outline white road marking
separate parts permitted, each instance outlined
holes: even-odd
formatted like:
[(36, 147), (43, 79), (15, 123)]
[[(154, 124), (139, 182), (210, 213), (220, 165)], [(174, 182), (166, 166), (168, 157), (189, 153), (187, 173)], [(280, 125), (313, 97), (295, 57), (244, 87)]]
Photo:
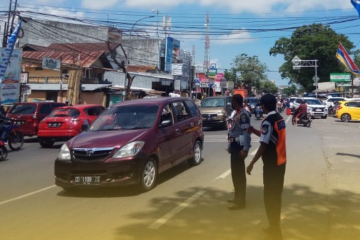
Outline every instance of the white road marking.
[(158, 229), (167, 222), (180, 212), (187, 207), (196, 200), (203, 195), (206, 191), (202, 190), (201, 190), (181, 204), (166, 214), (161, 218), (156, 221), (147, 228), (150, 229), (156, 230)]
[(290, 115), (286, 121), (286, 125), (292, 117), (292, 115)]
[(259, 148), (258, 148), (249, 155), (251, 156), (255, 156)]
[(34, 195), (38, 193), (40, 193), (46, 191), (55, 187), (57, 186), (55, 185), (53, 185), (48, 187), (29, 193), (15, 198), (14, 198), (1, 202), (0, 201), (0, 205), (1, 205), (12, 202), (18, 200)]
[(220, 179), (224, 179), (231, 174), (231, 169), (228, 170), (224, 173), (215, 179), (216, 180)]

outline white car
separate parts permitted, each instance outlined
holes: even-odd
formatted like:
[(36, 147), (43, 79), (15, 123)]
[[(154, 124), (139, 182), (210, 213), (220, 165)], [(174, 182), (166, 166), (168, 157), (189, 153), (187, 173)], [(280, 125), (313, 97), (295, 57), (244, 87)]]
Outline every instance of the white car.
[(299, 107), (302, 101), (306, 101), (305, 102), (307, 105), (308, 112), (310, 113), (312, 118), (319, 117), (326, 119), (328, 114), (328, 109), (321, 101), (316, 98), (308, 97), (305, 97), (301, 98), (297, 98), (295, 101), (293, 106), (295, 109)]
[(294, 103), (297, 98), (295, 97), (290, 97), (290, 109), (292, 109), (294, 105)]
[(334, 107), (334, 102), (339, 101), (347, 101), (348, 99), (341, 97), (329, 97), (326, 101), (325, 99), (325, 104), (328, 109), (330, 106)]

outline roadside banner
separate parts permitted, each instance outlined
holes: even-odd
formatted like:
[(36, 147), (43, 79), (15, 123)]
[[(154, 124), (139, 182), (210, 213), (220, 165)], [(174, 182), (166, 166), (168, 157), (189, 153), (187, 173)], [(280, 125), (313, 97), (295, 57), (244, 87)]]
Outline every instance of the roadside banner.
[(14, 31), (8, 39), (6, 48), (2, 49), (1, 53), (0, 66), (0, 81), (2, 81), (4, 76), (5, 76), (7, 69), (11, 63), (11, 60), (10, 62), (14, 49), (14, 48), (20, 28), (21, 28), (22, 21), (21, 19), (18, 25)]
[(61, 69), (61, 62), (60, 60), (44, 57), (42, 63), (42, 68), (47, 69), (53, 70), (56, 71), (60, 71)]
[[(22, 56), (22, 51), (18, 49), (14, 49), (12, 54), (7, 68), (5, 74), (1, 79), (1, 88), (0, 86), (1, 94), (0, 92), (1, 100), (0, 98), (1, 104), (11, 104), (15, 103), (19, 101), (20, 87), (21, 72)], [(0, 49), (0, 54), (2, 55), (7, 50), (3, 48), (4, 49)]]

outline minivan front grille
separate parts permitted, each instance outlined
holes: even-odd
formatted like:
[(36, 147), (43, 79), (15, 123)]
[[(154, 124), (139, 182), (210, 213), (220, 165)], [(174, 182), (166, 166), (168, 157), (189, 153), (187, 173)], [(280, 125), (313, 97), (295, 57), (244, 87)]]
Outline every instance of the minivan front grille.
[(77, 160), (90, 161), (101, 161), (106, 159), (112, 152), (114, 148), (74, 148), (72, 152), (73, 159)]
[(202, 114), (202, 117), (205, 118), (216, 118), (217, 116), (217, 114)]

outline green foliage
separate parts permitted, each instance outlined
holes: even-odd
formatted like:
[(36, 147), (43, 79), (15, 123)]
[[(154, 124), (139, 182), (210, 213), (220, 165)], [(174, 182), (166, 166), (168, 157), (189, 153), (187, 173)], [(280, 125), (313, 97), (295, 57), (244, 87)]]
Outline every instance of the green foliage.
[(283, 90), (284, 94), (288, 95), (289, 96), (295, 95), (297, 92), (297, 88), (293, 83), (292, 85), (287, 88), (286, 88)]
[(278, 89), (279, 90), (275, 83), (271, 82), (273, 81), (268, 80), (264, 80), (262, 81), (261, 81), (260, 85), (260, 89), (262, 92), (266, 91), (268, 93), (274, 94), (278, 93)]
[(236, 86), (245, 85), (249, 88), (254, 86), (259, 89), (261, 82), (267, 79), (267, 75), (264, 73), (268, 70), (267, 66), (258, 59), (258, 56), (249, 56), (246, 54), (237, 55), (232, 64), (232, 68), (228, 71), (227, 69), (225, 72), (225, 78), (229, 81), (234, 81)]
[(315, 75), (315, 67), (303, 68), (299, 70), (293, 70), (293, 66), (292, 59), (296, 56), (303, 60), (318, 60), (318, 77), (320, 78), (320, 82), (325, 82), (330, 81), (330, 73), (339, 72), (343, 72), (344, 69), (335, 56), (340, 41), (347, 50), (352, 49), (354, 46), (352, 42), (345, 36), (341, 34), (338, 34), (328, 26), (320, 24), (311, 24), (313, 25), (304, 26), (296, 29), (290, 38), (281, 38), (277, 40), (275, 44), (270, 50), (270, 55), (275, 56), (279, 54), (284, 55), (285, 63), (279, 68), (282, 78), (289, 78), (291, 83), (296, 83), (302, 86), (306, 91), (311, 92), (314, 88), (312, 79)]

